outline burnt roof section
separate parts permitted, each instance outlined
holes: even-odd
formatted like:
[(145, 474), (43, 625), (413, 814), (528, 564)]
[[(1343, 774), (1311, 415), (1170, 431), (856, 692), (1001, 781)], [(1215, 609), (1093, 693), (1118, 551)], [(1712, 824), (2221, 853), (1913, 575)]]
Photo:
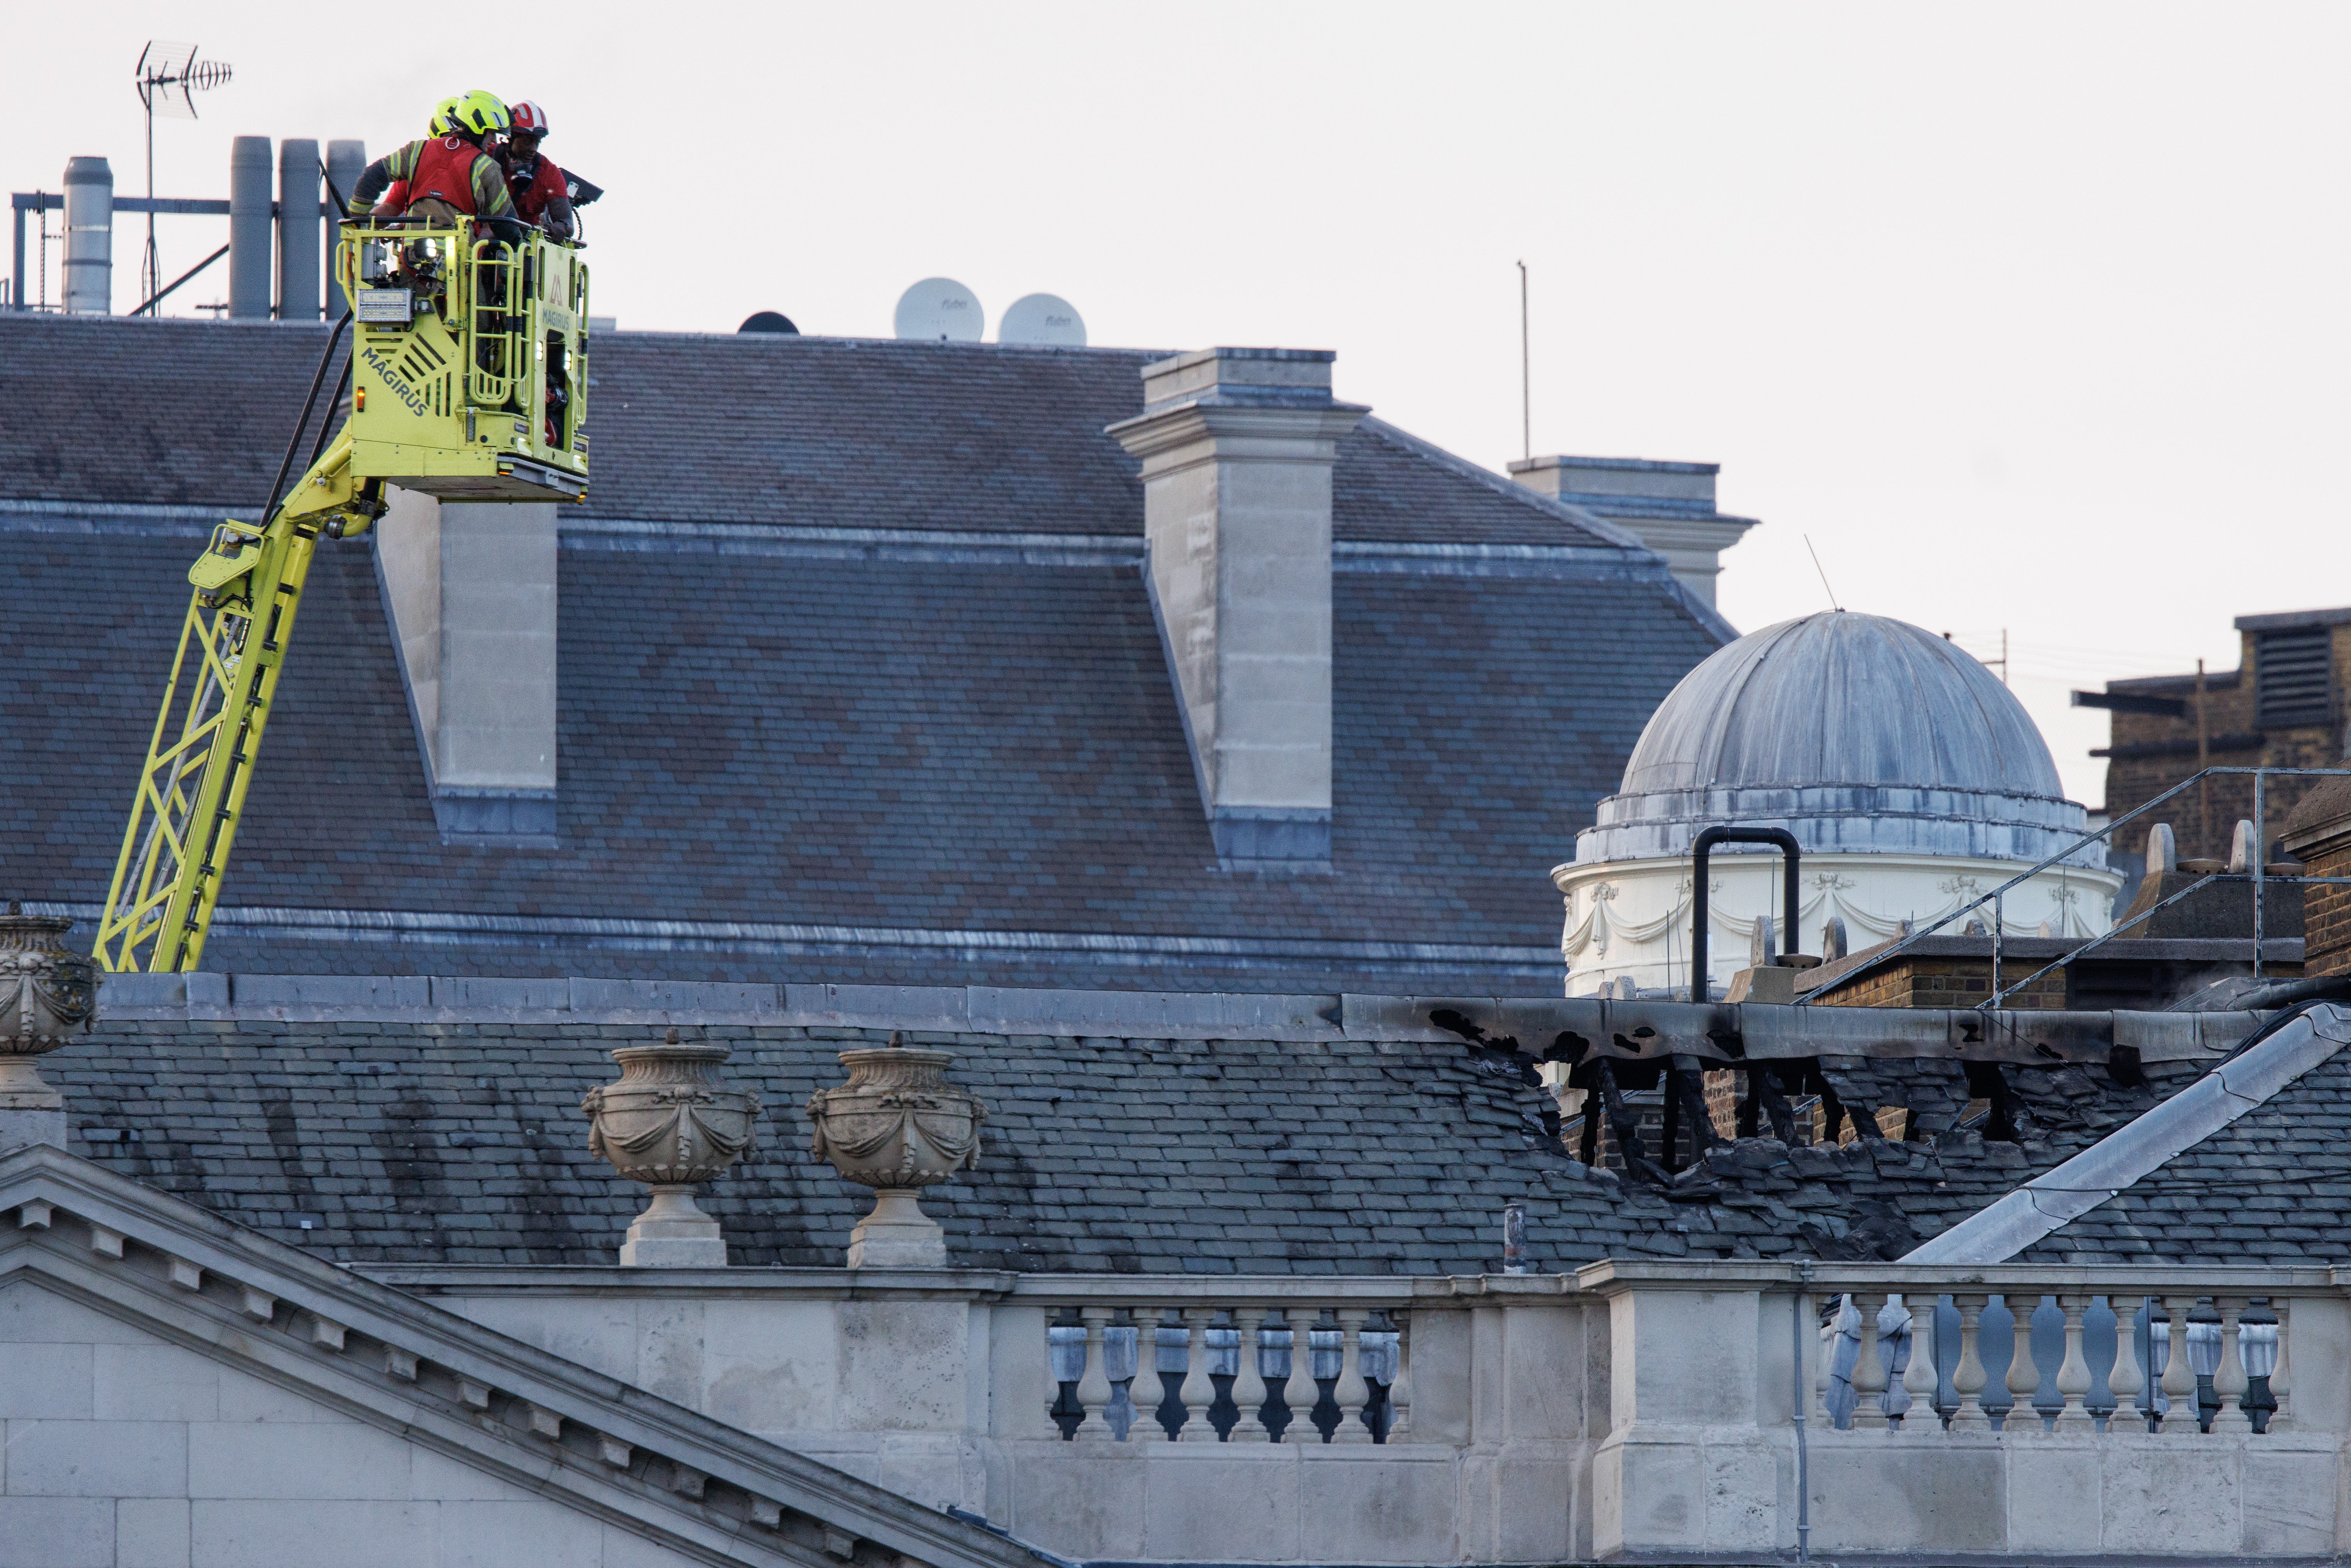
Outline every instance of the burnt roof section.
[[(559, 560), (559, 831), (554, 850), (442, 843), (368, 546), (321, 551), (205, 963), (250, 971), (550, 975), (1259, 989), (1553, 989), (1559, 906), (1545, 874), (1610, 787), (1650, 710), (1723, 636), (1650, 554), (1575, 524), (1575, 514), (1384, 426), (1367, 424), (1343, 444), (1335, 479), (1333, 859), (1328, 874), (1283, 875), (1218, 868), (1139, 566), (1142, 507), (1132, 463), (1101, 428), (1140, 407), (1139, 353), (627, 333), (597, 345), (597, 502), (565, 521)], [(0, 821), (19, 846), (11, 892), (90, 915), (103, 894), (205, 522), (197, 504), (251, 507), (280, 456), (324, 329), (0, 319), (0, 395), (40, 416), (0, 422), (0, 573), (44, 612), (0, 627), (14, 696), (0, 716), (15, 773)], [(1070, 552), (811, 544), (806, 531), (872, 528), (905, 538), (1059, 536)]]

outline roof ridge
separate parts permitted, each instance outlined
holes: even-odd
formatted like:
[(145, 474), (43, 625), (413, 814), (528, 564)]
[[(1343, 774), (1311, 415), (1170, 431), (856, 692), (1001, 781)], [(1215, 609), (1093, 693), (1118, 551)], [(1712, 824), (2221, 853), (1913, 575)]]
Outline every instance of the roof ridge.
[(1602, 542), (1633, 552), (1656, 555), (1635, 534), (1582, 507), (1544, 496), (1527, 486), (1507, 478), (1373, 415), (1365, 415), (1357, 426), (1396, 448), (1460, 477), (1480, 484), (1489, 490), (1587, 531)]

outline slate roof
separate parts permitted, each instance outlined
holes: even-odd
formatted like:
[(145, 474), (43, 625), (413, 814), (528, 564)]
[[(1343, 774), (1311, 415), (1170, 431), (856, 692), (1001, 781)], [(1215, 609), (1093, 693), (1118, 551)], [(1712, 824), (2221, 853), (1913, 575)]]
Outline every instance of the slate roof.
[[(590, 380), (595, 467), (591, 497), (569, 517), (960, 532), (1142, 536), (1142, 507), (1134, 464), (1102, 428), (1142, 412), (1141, 369), (1163, 352), (922, 343), (773, 335), (624, 333), (596, 342)], [(256, 507), (278, 462), (329, 333), (326, 327), (0, 315), (0, 405), (19, 413), (0, 427), (0, 499)], [(1583, 528), (1505, 478), (1472, 468), (1373, 418), (1344, 440), (1334, 477), (1333, 533), (1340, 540), (1621, 547), (1625, 536), (1595, 520)]]
[[(1557, 1270), (1607, 1256), (1894, 1258), (2084, 1149), (2193, 1080), (2198, 1066), (2157, 1063), (2136, 1086), (2093, 1069), (2001, 1067), (2019, 1138), (1986, 1138), (1961, 1064), (1823, 1058), (1821, 1071), (1848, 1105), (1909, 1107), (1917, 1138), (1791, 1148), (1767, 1136), (1722, 1147), (1664, 1188), (1614, 1172), (1587, 1172), (1543, 1126), (1552, 1098), (1527, 1082), (1526, 1056), (1469, 1045), (1364, 1038), (1215, 1040), (909, 1031), (907, 1040), (956, 1051), (952, 1074), (990, 1109), (982, 1169), (927, 1196), (959, 1263), (1035, 1271), (1469, 1273), (1495, 1268), (1501, 1205), (1525, 1203), (1532, 1258)], [(659, 1035), (643, 1021), (290, 1021), (249, 1018), (103, 1020), (96, 1036), (43, 1061), (72, 1108), (74, 1153), (341, 1262), (608, 1262), (643, 1197), (588, 1154), (579, 1097), (617, 1075), (605, 1052)], [(2351, 1052), (2033, 1249), (2026, 1260), (2241, 1262), (2343, 1260), (2351, 1249)], [(836, 1051), (887, 1038), (880, 1029), (716, 1024), (687, 1031), (730, 1046), (727, 1079), (758, 1089), (768, 1110), (756, 1155), (706, 1193), (742, 1264), (837, 1265), (866, 1199), (809, 1155), (803, 1107), (812, 1090), (842, 1081)]]
[[(1344, 548), (1406, 554), (1342, 561), (1334, 579), (1335, 803), (1332, 872), (1285, 876), (1217, 869), (1152, 614), (1133, 555), (820, 551), (726, 532), (744, 525), (1140, 538), (1134, 467), (1101, 428), (1139, 408), (1139, 353), (628, 333), (597, 347), (597, 491), (566, 528), (559, 561), (559, 847), (497, 850), (439, 841), (371, 557), (360, 544), (327, 548), (316, 567), (205, 967), (258, 972), (507, 974), (1259, 989), (1554, 988), (1558, 902), (1546, 878), (1611, 786), (1655, 702), (1722, 638), (1653, 557), (1397, 432), (1368, 423), (1342, 446), (1334, 527)], [(0, 736), (11, 757), (9, 893), (87, 914), (103, 894), (204, 517), (167, 507), (254, 506), (277, 463), (324, 333), (311, 329), (0, 318), (0, 406), (39, 413), (0, 422), (0, 574), (34, 612), (0, 622)], [(1443, 555), (1464, 541), (1546, 547), (1575, 561), (1489, 566)], [(713, 526), (717, 540), (611, 532), (615, 519)], [(321, 925), (355, 910), (385, 929), (357, 941)]]
[[(1670, 1189), (1692, 1224), (1692, 1253), (1705, 1257), (1723, 1206), (1770, 1221), (1775, 1235), (1794, 1235), (1802, 1251), (1847, 1259), (1893, 1259), (2082, 1152), (2195, 1081), (2203, 1069), (2187, 1062), (2148, 1065), (2144, 1084), (2122, 1085), (2106, 1073), (2079, 1067), (2001, 1069), (2020, 1119), (2017, 1141), (1987, 1138), (1980, 1125), (1944, 1131), (1968, 1110), (1970, 1091), (1959, 1063), (1822, 1059), (1824, 1077), (1851, 1105), (1908, 1105), (1928, 1132), (1919, 1142), (1856, 1142), (1833, 1151), (1751, 1140), (1712, 1155)], [(2018, 1254), (2017, 1262), (2231, 1264), (2351, 1263), (2351, 1051), (2312, 1071), (2223, 1131), (2180, 1154), (2140, 1181)]]
[[(950, 1073), (989, 1108), (981, 1168), (925, 1196), (959, 1265), (1032, 1270), (1301, 1273), (1478, 1272), (1498, 1267), (1500, 1206), (1521, 1197), (1551, 1260), (1656, 1250), (1649, 1233), (1674, 1216), (1654, 1197), (1625, 1203), (1614, 1178), (1588, 1179), (1524, 1114), (1550, 1103), (1510, 1068), (1452, 1046), (1347, 1040), (1327, 1044), (909, 1034), (958, 1053)], [(220, 1022), (106, 1022), (93, 1038), (44, 1061), (44, 1075), (66, 1093), (77, 1124), (72, 1151), (265, 1232), (345, 1261), (609, 1263), (643, 1195), (588, 1154), (580, 1095), (618, 1075), (606, 1051), (659, 1037), (645, 1026)], [(843, 1081), (837, 1051), (887, 1038), (873, 1030), (711, 1027), (705, 1035), (734, 1049), (726, 1078), (758, 1090), (768, 1112), (755, 1155), (697, 1200), (724, 1223), (737, 1263), (838, 1266), (869, 1197), (810, 1156), (803, 1107), (814, 1089)], [(92, 1140), (90, 1129), (137, 1132), (138, 1142)]]

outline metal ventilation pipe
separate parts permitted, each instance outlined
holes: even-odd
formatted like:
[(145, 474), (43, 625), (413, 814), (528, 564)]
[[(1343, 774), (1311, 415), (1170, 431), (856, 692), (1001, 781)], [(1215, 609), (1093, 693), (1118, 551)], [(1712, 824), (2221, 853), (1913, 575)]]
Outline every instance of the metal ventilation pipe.
[(63, 308), (68, 313), (109, 314), (111, 308), (111, 231), (113, 176), (105, 157), (71, 157), (64, 173), (65, 224), (66, 227), (63, 296)]
[(288, 138), (280, 142), (278, 166), (278, 319), (287, 321), (316, 321), (320, 318), (321, 235), (319, 207), (322, 197), (319, 142), (313, 139)]
[(230, 317), (235, 319), (267, 319), (271, 314), (273, 264), (271, 239), (272, 199), (271, 142), (267, 137), (237, 137), (233, 141), (230, 178)]
[[(344, 203), (349, 204), (368, 162), (363, 140), (335, 140), (329, 141), (327, 153), (328, 177)], [(332, 269), (333, 242), (336, 232), (332, 221), (340, 215), (331, 196), (327, 203), (329, 223), (325, 248), (328, 270), (327, 293), (327, 317), (338, 320), (349, 306)]]

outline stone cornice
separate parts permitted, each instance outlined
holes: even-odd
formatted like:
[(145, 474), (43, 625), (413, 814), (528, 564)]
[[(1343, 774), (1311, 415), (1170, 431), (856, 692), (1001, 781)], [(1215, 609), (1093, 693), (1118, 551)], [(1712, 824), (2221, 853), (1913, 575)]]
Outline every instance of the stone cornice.
[(2287, 852), (2304, 862), (2351, 847), (2351, 779), (2335, 778), (2325, 779), (2295, 806), (2286, 821), (2278, 841)]
[(1144, 477), (1174, 472), (1208, 460), (1335, 463), (1336, 444), (1368, 412), (1368, 406), (1332, 402), (1301, 405), (1230, 401), (1204, 397), (1152, 408), (1144, 414), (1104, 427), (1133, 455), (1144, 461)]
[(1175, 1305), (1195, 1301), (1217, 1305), (1299, 1302), (1359, 1304), (1372, 1308), (1432, 1306), (1460, 1298), (1536, 1298), (1574, 1293), (1579, 1288), (1573, 1275), (1152, 1275), (945, 1270), (708, 1269), (684, 1270), (568, 1266), (360, 1264), (353, 1271), (413, 1294), (476, 1297), (506, 1295), (834, 1301), (945, 1300), (998, 1304)]

